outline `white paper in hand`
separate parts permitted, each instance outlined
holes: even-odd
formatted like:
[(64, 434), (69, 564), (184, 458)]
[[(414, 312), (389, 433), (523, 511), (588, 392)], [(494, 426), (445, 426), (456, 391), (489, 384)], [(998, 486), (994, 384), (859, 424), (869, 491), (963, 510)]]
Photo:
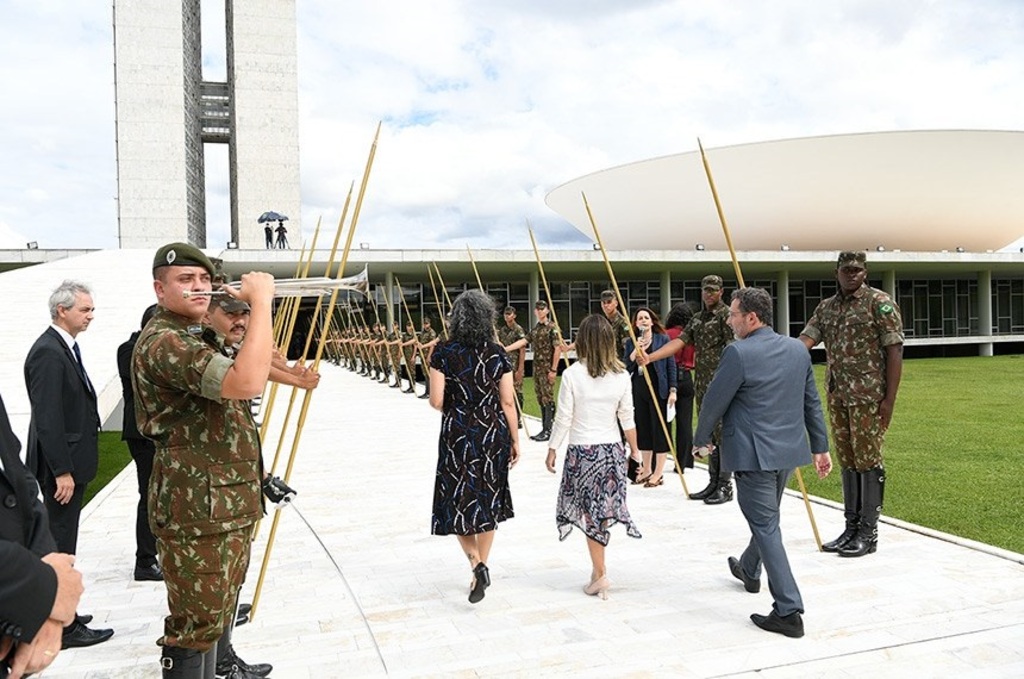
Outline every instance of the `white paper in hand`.
[(669, 406), (668, 406), (666, 414), (666, 422), (671, 423), (674, 419), (676, 413), (676, 409), (674, 404)]

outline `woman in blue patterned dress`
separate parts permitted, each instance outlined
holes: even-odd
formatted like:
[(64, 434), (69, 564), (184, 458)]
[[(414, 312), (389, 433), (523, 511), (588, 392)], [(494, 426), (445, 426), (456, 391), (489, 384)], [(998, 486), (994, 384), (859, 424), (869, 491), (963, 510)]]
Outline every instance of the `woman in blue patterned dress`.
[(576, 526), (585, 534), (592, 564), (591, 579), (584, 592), (606, 598), (610, 585), (605, 564), (605, 549), (609, 540), (609, 528), (616, 523), (624, 523), (628, 535), (637, 539), (641, 536), (629, 513), (626, 503), (627, 485), (627, 458), (617, 424), (621, 426), (634, 460), (640, 460), (635, 429), (631, 380), (619, 356), (615, 331), (603, 315), (591, 315), (582, 320), (576, 338), (575, 347), (579, 361), (563, 372), (546, 464), (549, 471), (555, 473), (556, 451), (566, 439), (568, 444), (557, 505), (556, 520), (562, 541)]
[(496, 303), (482, 291), (472, 290), (460, 295), (454, 302), (451, 313), (449, 339), (437, 345), (430, 359), (430, 405), (442, 412), (433, 506), (432, 533), (436, 535), (455, 534), (474, 571), (468, 600), (474, 604), (483, 599), (490, 580), (487, 562), (498, 523), (512, 517), (513, 510), (507, 475), (519, 458), (517, 421), (512, 367), (501, 345), (495, 342)]

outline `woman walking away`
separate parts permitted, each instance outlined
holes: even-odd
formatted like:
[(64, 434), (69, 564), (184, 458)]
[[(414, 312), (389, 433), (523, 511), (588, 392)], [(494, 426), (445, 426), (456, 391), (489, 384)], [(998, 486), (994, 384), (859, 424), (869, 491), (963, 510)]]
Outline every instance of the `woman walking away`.
[[(638, 443), (643, 459), (642, 467), (634, 483), (642, 483), (649, 489), (663, 484), (663, 471), (666, 455), (670, 448), (665, 428), (667, 409), (675, 404), (677, 392), (677, 370), (674, 356), (650, 362), (644, 367), (635, 362), (639, 351), (650, 353), (657, 351), (669, 342), (656, 313), (648, 307), (640, 307), (634, 312), (633, 321), (638, 347), (634, 346), (633, 339), (627, 339), (624, 354), (625, 365), (632, 378), (633, 395)], [(645, 370), (649, 376), (656, 398), (652, 398), (651, 391), (644, 376)]]
[(435, 484), (431, 533), (437, 535), (456, 535), (473, 571), (468, 601), (476, 603), (483, 599), (490, 580), (487, 564), (497, 524), (514, 516), (507, 474), (519, 459), (512, 367), (502, 346), (494, 342), (495, 302), (478, 289), (460, 294), (452, 306), (449, 339), (437, 345), (430, 359), (430, 405), (442, 413)]
[(624, 523), (628, 535), (637, 539), (641, 536), (629, 513), (626, 503), (627, 485), (627, 458), (617, 424), (620, 424), (634, 459), (639, 461), (630, 378), (618, 356), (619, 347), (612, 325), (601, 315), (589, 315), (581, 321), (574, 346), (579, 360), (563, 372), (546, 464), (548, 471), (555, 473), (556, 450), (567, 440), (568, 444), (557, 504), (556, 520), (561, 540), (565, 540), (575, 525), (585, 534), (593, 570), (585, 594), (606, 597), (610, 586), (605, 563), (605, 549), (610, 538), (609, 529), (615, 523)]

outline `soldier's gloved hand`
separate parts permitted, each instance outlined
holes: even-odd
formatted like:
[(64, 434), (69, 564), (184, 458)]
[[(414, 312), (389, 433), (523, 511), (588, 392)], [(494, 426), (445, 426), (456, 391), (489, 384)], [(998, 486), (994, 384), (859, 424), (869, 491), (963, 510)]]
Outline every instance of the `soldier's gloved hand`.
[(288, 486), (280, 477), (267, 475), (262, 482), (262, 491), (269, 502), (279, 506), (290, 503), (297, 496), (297, 491)]

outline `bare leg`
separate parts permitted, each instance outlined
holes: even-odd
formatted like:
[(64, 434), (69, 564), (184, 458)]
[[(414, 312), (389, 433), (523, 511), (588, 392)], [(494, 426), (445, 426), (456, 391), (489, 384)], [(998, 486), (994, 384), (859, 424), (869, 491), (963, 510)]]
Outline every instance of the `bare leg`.
[(477, 535), (456, 535), (461, 547), (469, 561), (471, 569), (475, 567), (481, 560), (478, 545)]
[(666, 458), (666, 454), (664, 453), (653, 454), (654, 462), (654, 470), (652, 476), (652, 480), (656, 481), (661, 480)]
[(488, 561), (495, 534), (495, 530), (491, 530), (480, 533), (475, 536), (478, 553), (478, 560), (486, 564)]
[(605, 546), (594, 540), (587, 538), (587, 544), (592, 564), (592, 570), (591, 581), (593, 582), (606, 575), (605, 556)]
[(640, 478), (645, 478), (651, 476), (652, 472), (652, 462), (653, 452), (648, 450), (641, 450), (642, 462), (640, 473)]

